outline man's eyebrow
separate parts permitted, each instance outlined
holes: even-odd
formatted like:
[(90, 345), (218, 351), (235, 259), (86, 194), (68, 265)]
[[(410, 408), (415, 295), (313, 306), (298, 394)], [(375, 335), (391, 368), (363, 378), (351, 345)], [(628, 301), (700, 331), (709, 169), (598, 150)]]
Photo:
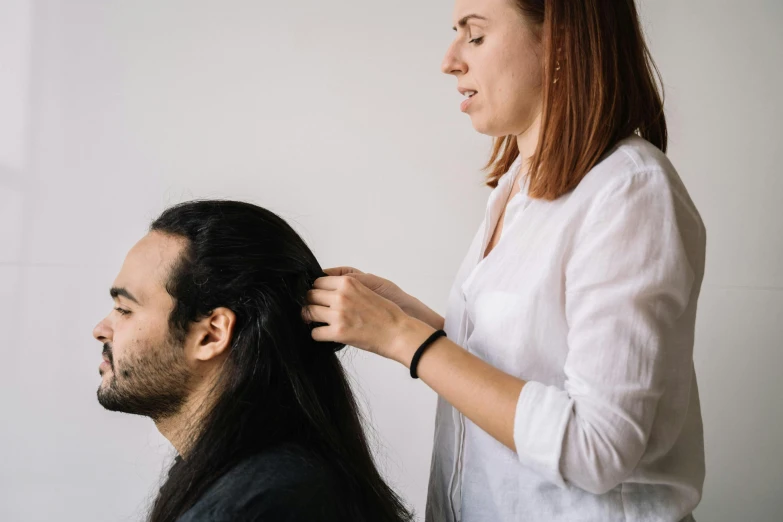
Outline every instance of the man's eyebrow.
[[(457, 25), (462, 28), (464, 28), (467, 24), (467, 22), (471, 19), (476, 19), (480, 20), (487, 21), (487, 18), (477, 14), (470, 14), (465, 16), (459, 20)], [(455, 32), (457, 30), (456, 26), (452, 28)]]
[(110, 290), (110, 294), (113, 299), (121, 296), (126, 298), (139, 305), (140, 303), (128, 290), (122, 287), (112, 287)]

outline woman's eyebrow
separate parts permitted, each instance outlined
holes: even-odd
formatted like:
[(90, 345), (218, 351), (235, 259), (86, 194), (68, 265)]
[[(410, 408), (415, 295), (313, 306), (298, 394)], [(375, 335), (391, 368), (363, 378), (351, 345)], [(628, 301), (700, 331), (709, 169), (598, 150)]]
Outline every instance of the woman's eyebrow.
[[(460, 28), (464, 28), (469, 20), (474, 19), (482, 20), (483, 21), (487, 21), (487, 18), (477, 14), (468, 14), (460, 19), (457, 24)], [(452, 28), (454, 31), (458, 30), (456, 26)]]

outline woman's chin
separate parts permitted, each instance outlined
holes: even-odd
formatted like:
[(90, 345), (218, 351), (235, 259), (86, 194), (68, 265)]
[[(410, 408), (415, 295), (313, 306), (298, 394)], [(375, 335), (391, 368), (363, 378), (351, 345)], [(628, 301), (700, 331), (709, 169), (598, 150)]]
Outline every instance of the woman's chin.
[(509, 132), (504, 132), (495, 125), (485, 119), (481, 118), (476, 115), (471, 115), (471, 122), (474, 130), (484, 135), (494, 138), (504, 137), (510, 134)]

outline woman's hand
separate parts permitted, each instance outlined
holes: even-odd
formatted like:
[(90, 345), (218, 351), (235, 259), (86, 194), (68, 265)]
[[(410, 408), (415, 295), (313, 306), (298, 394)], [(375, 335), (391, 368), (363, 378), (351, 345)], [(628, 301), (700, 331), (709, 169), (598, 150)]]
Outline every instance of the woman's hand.
[(391, 301), (404, 310), (413, 298), (400, 289), (397, 285), (388, 280), (372, 274), (365, 273), (355, 268), (349, 267), (337, 267), (324, 270), (325, 273), (330, 276), (345, 276), (353, 278), (360, 282), (366, 287), (380, 296)]
[(393, 282), (375, 275), (366, 273), (351, 267), (337, 267), (324, 270), (329, 276), (342, 277), (349, 277), (358, 281), (371, 291), (395, 304), (408, 315), (426, 323), (436, 329), (443, 329), (444, 322), (443, 318), (420, 301), (402, 290)]
[(412, 319), (395, 303), (366, 286), (353, 272), (354, 276), (344, 275), (323, 277), (316, 280), (313, 289), (308, 292), (307, 298), (308, 304), (303, 311), (306, 321), (326, 323), (326, 326), (314, 328), (312, 332), (313, 338), (318, 341), (329, 341), (342, 343), (372, 352), (388, 358), (396, 359), (394, 341), (408, 328)]

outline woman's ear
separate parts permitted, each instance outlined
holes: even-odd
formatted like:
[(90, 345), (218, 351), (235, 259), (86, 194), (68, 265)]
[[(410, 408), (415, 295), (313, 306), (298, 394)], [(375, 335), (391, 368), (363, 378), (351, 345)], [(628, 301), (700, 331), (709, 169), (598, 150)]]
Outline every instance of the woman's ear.
[(231, 310), (224, 307), (220, 307), (213, 310), (208, 316), (197, 322), (192, 329), (197, 334), (196, 343), (192, 348), (193, 357), (195, 360), (204, 362), (212, 360), (227, 352), (230, 347), (236, 322), (236, 314)]

